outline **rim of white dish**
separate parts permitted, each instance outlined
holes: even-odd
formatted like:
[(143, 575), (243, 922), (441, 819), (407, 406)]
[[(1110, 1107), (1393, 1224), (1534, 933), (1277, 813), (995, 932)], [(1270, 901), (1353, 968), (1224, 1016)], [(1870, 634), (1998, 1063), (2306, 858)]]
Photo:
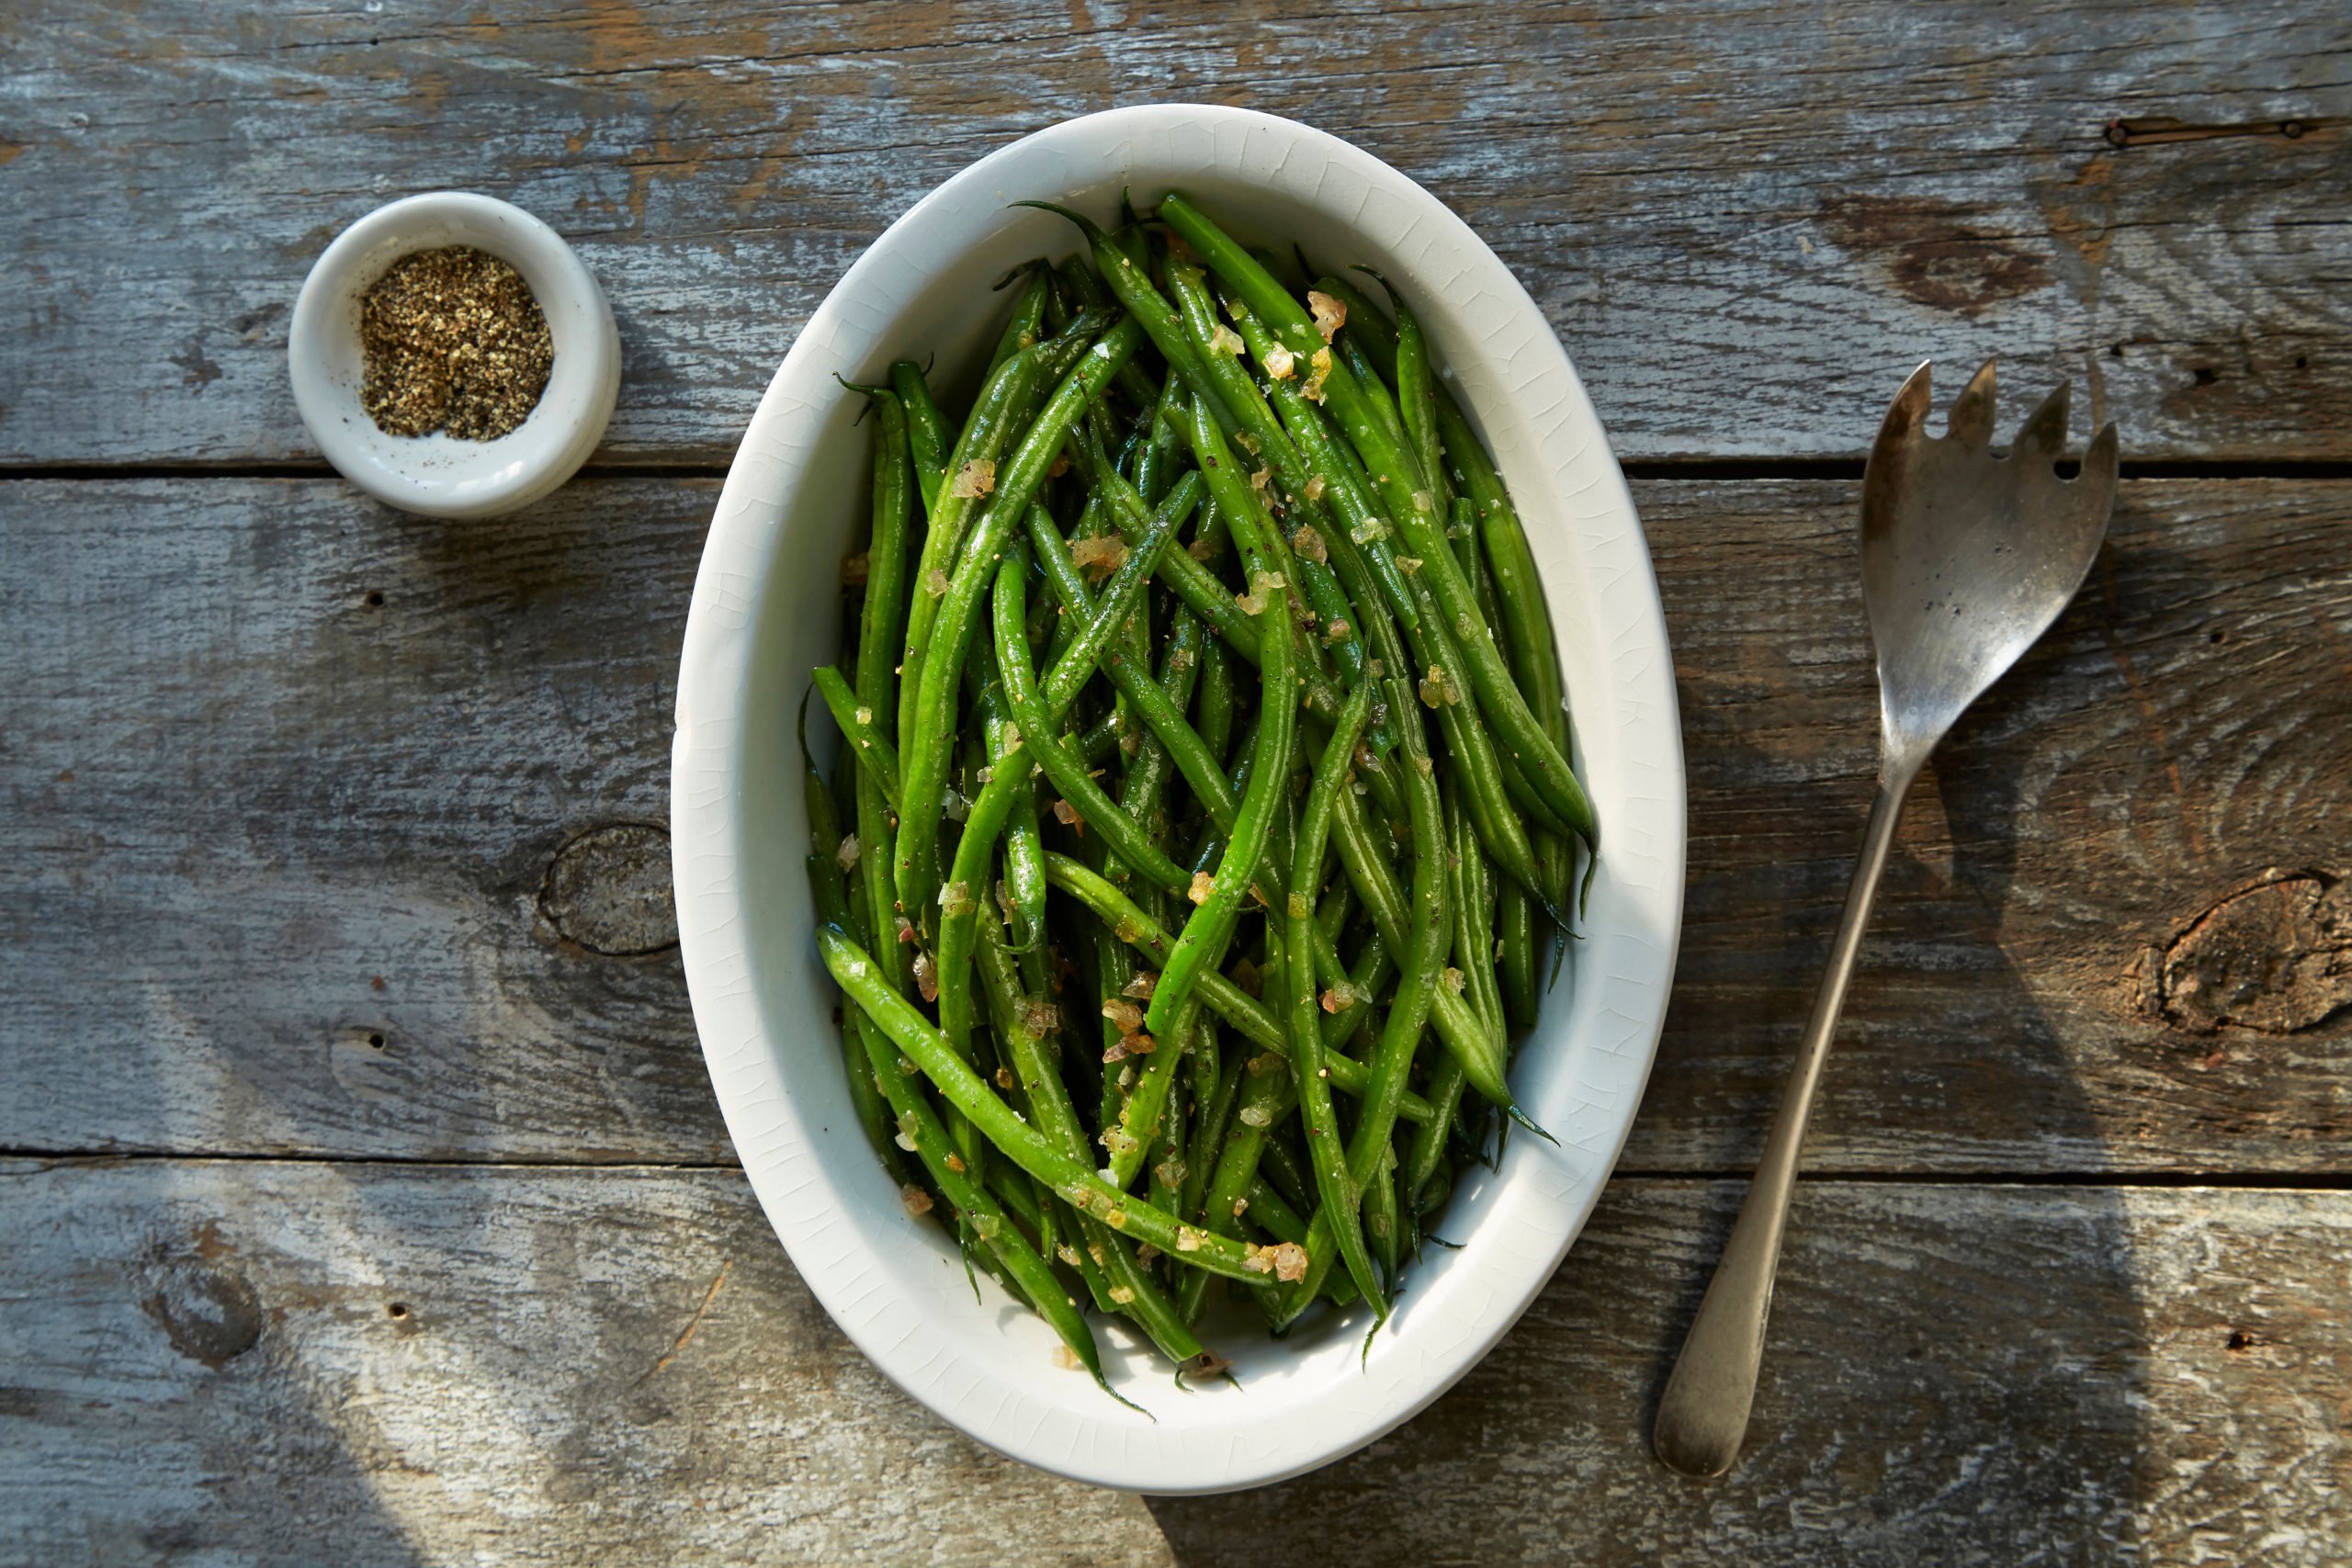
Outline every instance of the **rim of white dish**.
[[(1408, 177), (1348, 142), (1272, 115), (1212, 106), (1166, 105), (1113, 110), (1055, 125), (980, 159), (923, 197), (862, 255), (801, 331), (760, 403), (721, 492), (694, 591), (682, 660), (673, 762), (673, 857), (683, 956), (708, 1071), (747, 1176), (803, 1280), (842, 1328), (888, 1377), (965, 1432), (1029, 1464), (1094, 1484), (1159, 1494), (1207, 1494), (1271, 1483), (1316, 1468), (1369, 1443), (1430, 1404), (1492, 1348), (1535, 1299), (1589, 1215), (1633, 1121), (1662, 1026), (1681, 923), (1684, 783), (1676, 694), (1657, 585), (1629, 491), (1569, 360), (1521, 285), (1459, 219)], [(831, 405), (833, 373), (856, 378), (903, 300), (956, 265), (1008, 200), (1116, 185), (1131, 167), (1180, 185), (1187, 158), (1264, 162), (1261, 182), (1368, 234), (1436, 269), (1418, 275), (1451, 300), (1487, 301), (1476, 346), (1509, 381), (1465, 374), (1459, 384), (1522, 504), (1548, 592), (1574, 571), (1593, 625), (1561, 627), (1579, 744), (1602, 813), (1603, 855), (1569, 1008), (1573, 1064), (1551, 1071), (1543, 1098), (1522, 1100), (1560, 1143), (1513, 1138), (1464, 1251), (1445, 1255), (1439, 1281), (1412, 1297), (1346, 1375), (1270, 1396), (1261, 1382), (1216, 1427), (1153, 1427), (1071, 1375), (1084, 1401), (1040, 1391), (1036, 1368), (925, 1341), (928, 1320), (892, 1286), (893, 1238), (863, 1235), (817, 1147), (813, 1113), (787, 1082), (759, 998), (763, 964), (817, 962), (750, 948), (756, 919), (804, 892), (750, 886), (741, 872), (760, 810), (743, 791), (758, 595), (775, 580), (786, 496)], [(1449, 310), (1425, 310), (1442, 351), (1465, 331)]]
[[(601, 439), (616, 402), (620, 371), (619, 339), (610, 306), (596, 280), (571, 246), (544, 221), (509, 203), (470, 192), (432, 192), (405, 197), (379, 208), (345, 229), (322, 253), (301, 287), (289, 329), (288, 363), (298, 412), (321, 452), (347, 479), (388, 504), (422, 514), (457, 518), (483, 517), (516, 509), (548, 493), (574, 473)], [(518, 428), (492, 441), (461, 441), (436, 433), (416, 437), (390, 436), (376, 426), (360, 401), (359, 306), (364, 292), (396, 261), (415, 252), (455, 244), (472, 245), (506, 262), (523, 276), (547, 319), (555, 353), (548, 381), (537, 404)]]

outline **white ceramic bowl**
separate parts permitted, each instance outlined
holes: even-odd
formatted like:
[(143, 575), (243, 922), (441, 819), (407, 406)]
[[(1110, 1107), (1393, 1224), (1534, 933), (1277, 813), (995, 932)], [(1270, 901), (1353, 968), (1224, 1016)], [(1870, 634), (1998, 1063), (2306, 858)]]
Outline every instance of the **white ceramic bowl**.
[[(707, 1060), (738, 1155), (800, 1273), (842, 1329), (898, 1384), (974, 1438), (1048, 1471), (1111, 1487), (1170, 1495), (1238, 1489), (1301, 1472), (1363, 1446), (1430, 1403), (1501, 1337), (1544, 1285), (1593, 1207), (1635, 1112), (1668, 1002), (1683, 886), (1684, 785), (1671, 659), (1643, 533), (1600, 423), (1544, 317), (1502, 264), (1435, 197), (1364, 152), (1297, 123), (1231, 107), (1166, 106), (1114, 110), (1056, 126), (984, 158), (939, 187), (886, 231), (809, 319), (761, 402), (721, 492), (684, 635), (673, 754), (673, 864), (684, 958)], [(1101, 1330), (1114, 1382), (1158, 1420), (1124, 1409), (1055, 1359), (1052, 1333), (986, 1280), (981, 1306), (938, 1226), (910, 1224), (852, 1116), (801, 865), (808, 842), (792, 716), (812, 667), (835, 657), (839, 562), (865, 504), (870, 444), (835, 376), (876, 378), (893, 357), (937, 354), (940, 376), (975, 375), (999, 327), (986, 284), (1023, 257), (1076, 248), (1062, 220), (1007, 202), (1042, 197), (1111, 219), (1123, 185), (1142, 203), (1181, 187), (1248, 239), (1299, 239), (1320, 264), (1374, 263), (1408, 292), (1523, 511), (1557, 626), (1583, 779), (1595, 800), (1605, 847), (1581, 942), (1512, 1075), (1518, 1098), (1560, 1145), (1514, 1135), (1498, 1172), (1465, 1175), (1440, 1228), (1463, 1249), (1427, 1248), (1387, 1327), (1360, 1363), (1361, 1325), (1329, 1317), (1280, 1343), (1237, 1334), (1216, 1340), (1245, 1386), (1185, 1392), (1117, 1325)]]
[[(575, 472), (599, 442), (616, 405), (620, 369), (618, 336), (610, 307), (593, 276), (560, 235), (539, 220), (505, 202), (469, 193), (442, 192), (407, 197), (379, 209), (345, 230), (321, 255), (300, 290), (289, 331), (289, 367), (298, 411), (324, 456), (346, 478), (387, 503), (413, 513), (455, 518), (485, 517), (514, 510), (549, 493)], [(476, 247), (514, 265), (533, 291), (549, 326), (555, 358), (543, 397), (521, 426), (494, 441), (465, 441), (437, 434), (404, 438), (379, 431), (361, 403), (360, 302), (365, 293), (394, 262), (414, 252), (453, 245)]]

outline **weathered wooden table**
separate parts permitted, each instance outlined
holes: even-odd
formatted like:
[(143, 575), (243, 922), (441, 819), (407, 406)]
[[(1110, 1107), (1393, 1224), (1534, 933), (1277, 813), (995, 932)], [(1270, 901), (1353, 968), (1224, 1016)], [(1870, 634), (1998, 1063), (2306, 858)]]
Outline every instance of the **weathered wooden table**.
[[(15, 1562), (1292, 1561), (1709, 1562), (2345, 1562), (2352, 1540), (2352, 23), (2335, 6), (1729, 6), (941, 7), (411, 0), (279, 9), (21, 0), (0, 16), (0, 230), (10, 254), (0, 365), (0, 1559)], [(1642, 1119), (1595, 1222), (1528, 1319), (1454, 1393), (1373, 1450), (1297, 1483), (1224, 1500), (1145, 1501), (1061, 1484), (977, 1449), (882, 1382), (810, 1302), (735, 1169), (699, 1061), (667, 911), (664, 814), (673, 659), (717, 475), (797, 325), (883, 223), (969, 159), (1048, 120), (1125, 101), (1250, 102), (1344, 133), (1432, 186), (1499, 250), (1549, 311), (1634, 473), (1674, 635), (1690, 761), (1691, 860), (1680, 982)], [(1746, 1462), (1711, 1486), (1670, 1477), (1646, 1455), (1647, 1416), (1755, 1153), (1841, 898), (1871, 774), (1874, 694), (1849, 540), (1861, 456), (1885, 397), (1922, 355), (1966, 366), (1997, 351), (2013, 399), (2063, 376), (2123, 431), (2131, 477), (2092, 582), (2050, 638), (1967, 720), (1913, 802), (1819, 1112)], [(589, 472), (519, 519), (443, 525), (368, 504), (320, 467), (293, 412), (283, 363), (289, 303), (322, 243), (383, 198), (439, 186), (507, 196), (570, 235), (614, 297), (628, 355), (620, 413)]]

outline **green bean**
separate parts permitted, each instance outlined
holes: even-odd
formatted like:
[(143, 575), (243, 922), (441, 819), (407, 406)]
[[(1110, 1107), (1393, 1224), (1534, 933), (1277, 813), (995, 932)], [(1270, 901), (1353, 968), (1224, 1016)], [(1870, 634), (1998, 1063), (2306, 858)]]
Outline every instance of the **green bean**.
[[(1363, 1195), (1363, 1223), (1371, 1245), (1377, 1254), (1384, 1278), (1394, 1282), (1399, 1274), (1403, 1226), (1400, 1220), (1400, 1206), (1396, 1190), (1397, 1167), (1392, 1141), (1379, 1148), (1374, 1172)], [(1312, 1244), (1311, 1229), (1306, 1244)]]
[[(1046, 851), (1046, 873), (1050, 884), (1075, 897), (1129, 946), (1153, 962), (1163, 962), (1176, 939), (1096, 872), (1061, 853)], [(1283, 1025), (1267, 1007), (1223, 975), (1211, 971), (1202, 976), (1198, 992), (1204, 1005), (1258, 1045), (1287, 1056), (1289, 1038)], [(1324, 1065), (1330, 1069), (1332, 1085), (1358, 1095), (1367, 1090), (1372, 1075), (1363, 1064), (1327, 1050)], [(1427, 1101), (1408, 1090), (1398, 1104), (1400, 1116), (1417, 1122), (1430, 1113)]]
[[(1378, 422), (1353, 375), (1336, 362), (1325, 380), (1326, 399), (1362, 453), (1395, 523), (1430, 576), (1432, 595), (1451, 624), (1473, 626), (1476, 608), (1457, 564), (1431, 525), (1434, 499), (1410, 483), (1419, 465)], [(1596, 831), (1590, 806), (1566, 761), (1544, 733), (1490, 640), (1471, 637), (1465, 641), (1469, 678), (1484, 716), (1495, 726), (1506, 749), (1559, 817), (1591, 842)], [(1159, 213), (1260, 314), (1295, 353), (1313, 353), (1317, 333), (1306, 312), (1268, 273), (1179, 194), (1170, 192), (1161, 202)]]
[(1505, 1033), (1500, 998), (1495, 976), (1495, 958), (1490, 917), (1485, 912), (1487, 889), (1483, 849), (1458, 802), (1458, 785), (1450, 773), (1442, 785), (1451, 851), (1449, 863), (1453, 880), (1454, 915), (1453, 950), (1454, 966), (1461, 976), (1462, 994), (1489, 1035), (1499, 1041)]
[[(947, 471), (956, 480), (946, 484), (932, 512), (911, 585), (900, 674), (910, 698), (918, 692), (945, 583), (956, 566), (967, 526), (980, 506), (982, 472), (992, 475), (997, 456), (1016, 433), (1006, 428), (1029, 383), (1038, 375), (1043, 349), (1035, 345), (1010, 357), (989, 377), (948, 459)], [(899, 708), (897, 743), (902, 755), (913, 750), (921, 707), (910, 699)]]
[(1176, 1212), (1186, 1218), (1200, 1219), (1209, 1179), (1238, 1107), (1242, 1075), (1243, 1054), (1222, 1050), (1216, 1022), (1204, 1018), (1196, 1025), (1195, 1039), (1204, 1047), (1195, 1067), (1195, 1111), (1192, 1141), (1186, 1152), (1186, 1176)]
[[(1157, 886), (1174, 892), (1189, 886), (1191, 877), (1149, 840), (1143, 829), (1115, 805), (1052, 732), (1049, 717), (1029, 667), (1024, 636), (1026, 562), (1020, 558), (1023, 547), (998, 570), (995, 600), (997, 659), (1005, 692), (1023, 733), (1023, 744), (1080, 819), (1095, 828), (1104, 841), (1137, 872)], [(903, 868), (907, 857), (902, 847), (899, 863)]]
[[(984, 592), (1070, 425), (1107, 382), (1109, 373), (1131, 357), (1143, 337), (1131, 321), (1124, 321), (1103, 335), (1064, 377), (996, 480), (996, 489), (959, 557), (944, 594), (936, 600), (936, 626), (930, 635), (931, 650), (941, 657), (922, 660), (913, 726), (902, 710), (900, 753), (904, 775), (897, 877), (901, 906), (926, 923), (937, 877), (938, 802), (948, 763), (957, 682)], [(915, 680), (918, 661), (910, 646), (907, 679)], [(915, 607), (922, 610), (933, 578), (928, 578)]]
[[(1295, 1101), (1296, 1077), (1283, 1058), (1269, 1052), (1242, 1063), (1240, 1104), (1206, 1188), (1201, 1223), (1215, 1234), (1232, 1237), (1243, 1235), (1240, 1222), (1272, 1127), (1289, 1113)], [(1179, 1282), (1179, 1304), (1188, 1320), (1197, 1316), (1207, 1281), (1196, 1269)]]
[(899, 360), (890, 367), (888, 378), (905, 414), (913, 470), (927, 518), (936, 515), (939, 493), (946, 482), (947, 464), (955, 444), (955, 434), (930, 393), (922, 370), (910, 360)]
[(870, 1063), (892, 1105), (903, 1134), (910, 1137), (931, 1177), (956, 1208), (971, 1218), (973, 1228), (1029, 1301), (1102, 1388), (1111, 1393), (1092, 1333), (1043, 1258), (1023, 1242), (995, 1200), (972, 1178), (956, 1169), (944, 1124), (898, 1066), (899, 1050), (861, 1013), (856, 1023)]
[[(1038, 1045), (1048, 1026), (1032, 1021), (1036, 1016), (1017, 991), (1011, 960), (991, 925), (982, 925), (978, 944), (978, 967), (1000, 1038), (1003, 1040), (1017, 1087), (1027, 1095), (1033, 1120), (1047, 1139), (1081, 1165), (1091, 1162), (1088, 1142), (1057, 1066), (1047, 1061)], [(1082, 1212), (1075, 1216), (1077, 1243), (1070, 1255), (1101, 1310), (1135, 1315), (1130, 1304), (1114, 1301), (1096, 1249), (1107, 1259), (1113, 1236), (1099, 1220)], [(1043, 998), (1031, 998), (1042, 1010)]]
[(1336, 795), (1345, 787), (1350, 754), (1368, 716), (1372, 688), (1368, 682), (1352, 694), (1314, 775), (1298, 836), (1287, 900), (1285, 935), (1289, 1054), (1300, 1079), (1300, 1102), (1317, 1191), (1341, 1258), (1361, 1292), (1384, 1320), (1387, 1309), (1366, 1249), (1359, 1217), (1360, 1192), (1351, 1180), (1324, 1056), (1314, 963), (1314, 906), (1320, 894), (1321, 869)]
[[(1420, 726), (1408, 722), (1402, 728), (1402, 750), (1413, 765), (1405, 770), (1416, 852), (1409, 934), (1402, 951), (1399, 983), (1385, 1023), (1367, 1092), (1358, 1103), (1358, 1116), (1346, 1145), (1346, 1178), (1359, 1190), (1374, 1178), (1379, 1152), (1387, 1146), (1416, 1052), (1437, 995), (1445, 989), (1442, 973), (1452, 940), (1447, 874), (1448, 856), (1440, 792), (1431, 775), (1419, 771), (1428, 755)], [(1332, 1239), (1350, 1216), (1334, 1213), (1328, 1201), (1310, 1222), (1307, 1276), (1283, 1297), (1274, 1315), (1278, 1326), (1294, 1321), (1319, 1293), (1332, 1263)], [(1384, 1322), (1385, 1306), (1373, 1297)]]
[(1001, 1153), (1051, 1188), (1062, 1201), (1102, 1221), (1113, 1230), (1148, 1243), (1176, 1260), (1254, 1285), (1268, 1284), (1268, 1263), (1236, 1243), (1200, 1230), (1109, 1185), (1086, 1164), (1065, 1154), (1012, 1111), (912, 1007), (883, 986), (872, 959), (842, 929), (829, 926), (818, 931), (820, 955), (849, 999), (863, 1009), (950, 1102), (965, 1112)]
[(1293, 654), (1282, 575), (1274, 570), (1267, 537), (1272, 526), (1239, 472), (1204, 400), (1194, 401), (1189, 434), (1195, 460), (1237, 539), (1242, 541), (1258, 628), (1263, 694), (1252, 779), (1215, 875), (1194, 898), (1196, 908), (1180, 933), (1147, 1012), (1147, 1027), (1159, 1033), (1179, 1017), (1204, 971), (1216, 968), (1250, 888), (1287, 779), (1295, 724)]
[[(860, 1126), (887, 1172), (903, 1186), (909, 1179), (894, 1136), (892, 1115), (865, 1056), (853, 1009), (843, 1009), (839, 1020), (846, 1079), (853, 1109)], [(837, 910), (842, 919), (854, 918), (848, 905), (838, 865), (824, 855), (812, 853), (805, 859), (814, 899), (820, 910)]]
[(1044, 311), (1049, 290), (1050, 268), (1042, 259), (1024, 264), (998, 285), (999, 289), (1024, 273), (1028, 276), (1009, 320), (1000, 335), (989, 366), (990, 373), (1013, 355), (1036, 344), (1044, 335)]
[[(1339, 800), (1333, 825), (1333, 839), (1340, 848), (1341, 863), (1358, 897), (1363, 901), (1382, 939), (1393, 954), (1406, 953), (1408, 915), (1405, 894), (1363, 818), (1361, 804), (1344, 792)], [(1432, 999), (1429, 1014), (1442, 1043), (1469, 1068), (1475, 1088), (1499, 1106), (1513, 1105), (1504, 1075), (1505, 1064), (1498, 1043), (1491, 1039), (1464, 1000), (1441, 987)]]
[[(1132, 658), (1117, 652), (1107, 653), (1100, 666), (1132, 705), (1132, 710), (1169, 754), (1176, 768), (1221, 827), (1230, 829), (1239, 804), (1226, 782), (1217, 757), (1182, 715), (1199, 658), (1198, 631), (1185, 637), (1182, 694), (1165, 688)], [(1029, 520), (1030, 538), (1039, 559), (1045, 563), (1048, 582), (1070, 616), (1091, 621), (1094, 613), (1091, 600), (1068, 547), (1043, 511), (1033, 509)], [(1186, 611), (1185, 617), (1196, 629), (1200, 623)]]
[(836, 667), (823, 666), (813, 671), (812, 682), (861, 765), (873, 773), (893, 809), (900, 807), (898, 752), (882, 732), (879, 711), (863, 702)]
[(1448, 1055), (1432, 1067), (1426, 1087), (1434, 1114), (1417, 1127), (1408, 1155), (1405, 1176), (1405, 1201), (1407, 1208), (1417, 1213), (1426, 1212), (1425, 1196), (1445, 1151), (1447, 1139), (1456, 1121), (1467, 1077), (1459, 1057)]

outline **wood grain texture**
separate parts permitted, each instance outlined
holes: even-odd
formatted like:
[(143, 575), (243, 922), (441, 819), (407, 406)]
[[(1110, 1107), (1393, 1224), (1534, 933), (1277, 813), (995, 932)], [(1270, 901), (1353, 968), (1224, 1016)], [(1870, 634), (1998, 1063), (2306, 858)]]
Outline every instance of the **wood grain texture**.
[(1664, 1472), (1643, 1447), (1654, 1391), (1736, 1191), (1722, 1183), (1622, 1180), (1525, 1323), (1455, 1391), (1396, 1435), (1312, 1479), (1233, 1498), (1145, 1502), (1057, 1483), (990, 1454), (938, 1424), (874, 1372), (807, 1295), (735, 1172), (141, 1161), (0, 1166), (0, 1267), (12, 1303), (0, 1324), (0, 1552), (16, 1561), (589, 1562), (1262, 1562), (1276, 1544), (1342, 1543), (1363, 1562), (1850, 1563), (2215, 1561), (2321, 1565), (2352, 1551), (2342, 1489), (2352, 1481), (2352, 1384), (2340, 1310), (2352, 1287), (2352, 1198), (2341, 1193), (1806, 1184), (1748, 1454), (1729, 1481), (1697, 1486)]
[[(0, 1149), (698, 1162), (730, 1157), (702, 1067), (658, 878), (677, 637), (714, 484), (653, 479), (581, 482), (514, 521), (458, 529), (397, 516), (326, 480), (19, 481), (0, 486), (0, 661), (16, 678), (0, 694), (0, 886), (12, 956), (0, 969)], [(2165, 1001), (2182, 942), (2208, 911), (2278, 867), (2332, 880), (2349, 871), (2340, 810), (2352, 784), (2352, 484), (2152, 481), (2128, 484), (2092, 585), (2041, 647), (1964, 721), (1912, 800), (1814, 1127), (1816, 1170), (2343, 1172), (2352, 1127), (2352, 1010), (2267, 1011), (2260, 984), (2235, 1005), (2286, 1030), (2212, 1022)], [(1677, 651), (1691, 792), (1691, 874), (1675, 1002), (1626, 1168), (1703, 1174), (1751, 1162), (1836, 922), (1873, 769), (1874, 691), (1850, 547), (1855, 487), (1838, 482), (1638, 484)]]
[(287, 318), (304, 272), (333, 234), (385, 199), (429, 188), (472, 188), (516, 200), (573, 239), (616, 303), (628, 367), (606, 458), (707, 464), (730, 451), (774, 367), (811, 309), (886, 222), (971, 159), (1053, 120), (1120, 104), (1193, 99), (1264, 107), (1350, 137), (1426, 184), (1464, 215), (1526, 283), (1570, 348), (1621, 450), (1637, 457), (1859, 456), (1898, 377), (1922, 357), (2006, 356), (2012, 386), (2075, 377), (2137, 457), (2344, 458), (2352, 455), (2352, 32), (2331, 6), (2098, 4), (2024, 10), (1983, 0), (1915, 16), (1871, 4), (1392, 6), (819, 5), (720, 0), (259, 8), (29, 0), (0, 14), (0, 228), (11, 235), (13, 330), (0, 336), (0, 463), (275, 462), (312, 457), (286, 385)]

